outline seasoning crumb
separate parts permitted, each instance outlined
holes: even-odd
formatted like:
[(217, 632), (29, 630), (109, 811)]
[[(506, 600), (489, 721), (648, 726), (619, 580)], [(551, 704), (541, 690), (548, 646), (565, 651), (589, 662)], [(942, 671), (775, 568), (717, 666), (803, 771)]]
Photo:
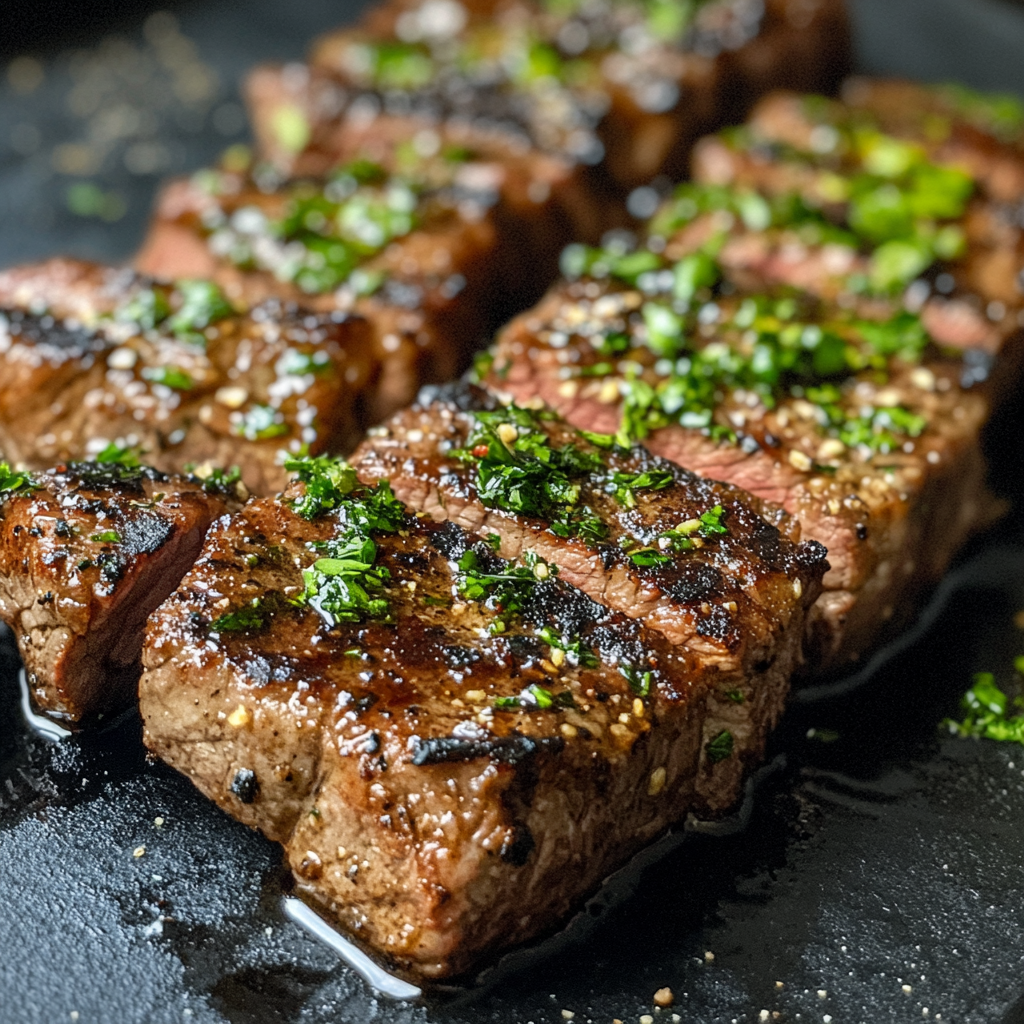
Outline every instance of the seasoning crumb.
[(822, 989), (817, 990), (817, 995), (819, 999), (826, 999), (828, 994), (826, 989)]
[(161, 828), (165, 823), (165, 819), (161, 816), (157, 816), (154, 820), (154, 826), (157, 828)]
[(770, 1020), (770, 1012), (766, 1009), (762, 1009), (759, 1013), (758, 1019), (763, 1022)]
[(271, 926), (267, 926), (264, 930), (264, 934), (268, 937), (272, 936), (273, 932), (273, 928)]
[[(647, 791), (649, 796), (657, 796), (664, 789), (667, 775), (666, 770), (662, 765), (653, 770), (650, 777)], [(671, 990), (663, 989), (658, 992)]]
[(241, 704), (227, 716), (227, 720), (230, 725), (236, 728), (241, 728), (249, 724), (251, 720), (251, 715), (245, 706)]
[(662, 987), (656, 991), (653, 997), (653, 1001), (656, 1006), (664, 1008), (673, 1005), (674, 1001), (674, 995), (672, 989), (668, 987)]
[(704, 955), (705, 962), (710, 962), (714, 961), (715, 957), (714, 953), (710, 951), (706, 951)]
[(568, 1020), (572, 1020), (575, 1016), (574, 1012), (566, 1009), (562, 1009), (561, 1014), (564, 1019)]
[(652, 1015), (648, 1014), (640, 1015), (639, 1024), (653, 1024), (654, 1019)]
[(910, 995), (912, 992), (912, 986), (908, 984), (902, 984), (902, 992), (907, 995)]
[(134, 849), (133, 854), (133, 858), (141, 858), (145, 854), (146, 850), (145, 845), (141, 845)]
[(80, 1015), (78, 1011), (71, 1011), (69, 1016), (72, 1021), (77, 1021)]
[(776, 989), (781, 989), (784, 987), (784, 983), (781, 981), (776, 981), (775, 984)]
[(823, 1024), (831, 1024), (833, 1017), (826, 1013), (823, 1017)]

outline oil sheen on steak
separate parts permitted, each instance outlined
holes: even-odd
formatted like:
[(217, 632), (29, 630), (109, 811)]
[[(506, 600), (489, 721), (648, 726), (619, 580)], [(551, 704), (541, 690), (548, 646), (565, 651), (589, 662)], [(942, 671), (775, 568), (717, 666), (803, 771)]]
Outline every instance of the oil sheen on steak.
[[(387, 604), (348, 622), (317, 611), (308, 595), (320, 556), (359, 519), (351, 510), (368, 492), (359, 488), (310, 519), (295, 511), (307, 496), (298, 484), (282, 497), (251, 501), (238, 515), (217, 522), (195, 567), (149, 622), (140, 693), (147, 745), (232, 815), (284, 844), (301, 891), (325, 906), (356, 939), (410, 975), (435, 978), (461, 973), (485, 956), (549, 930), (613, 868), (689, 811), (717, 814), (736, 802), (745, 769), (761, 755), (766, 733), (778, 716), (799, 650), (803, 616), (824, 566), (765, 526), (785, 567), (769, 571), (752, 551), (746, 564), (781, 581), (760, 616), (771, 621), (769, 646), (759, 622), (747, 642), (747, 609), (736, 617), (737, 646), (761, 645), (764, 662), (746, 672), (723, 672), (719, 660), (609, 609), (566, 583), (554, 565), (526, 557), (533, 569), (507, 562), (453, 524), (406, 513), (374, 533), (373, 570), (387, 573), (371, 594)], [(520, 572), (518, 612), (505, 596), (467, 592), (467, 572), (503, 577)]]

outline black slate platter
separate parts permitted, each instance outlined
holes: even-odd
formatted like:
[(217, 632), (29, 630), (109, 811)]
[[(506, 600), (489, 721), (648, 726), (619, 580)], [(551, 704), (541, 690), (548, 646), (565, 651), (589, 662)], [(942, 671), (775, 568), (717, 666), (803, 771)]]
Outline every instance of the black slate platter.
[[(725, 836), (692, 832), (625, 876), (631, 894), (534, 957), (483, 986), (413, 1004), (387, 1002), (280, 912), (287, 885), (277, 849), (208, 805), (181, 776), (143, 755), (138, 718), (129, 716), (99, 733), (53, 743), (30, 730), (21, 716), (17, 658), (7, 637), (0, 638), (0, 1022), (208, 1022), (212, 1024), (560, 1022), (689, 1022), (1024, 1022), (1024, 748), (946, 738), (938, 730), (977, 670), (990, 670), (1006, 680), (1024, 639), (1013, 618), (1024, 606), (1024, 495), (1020, 413), (1010, 412), (989, 433), (996, 487), (1016, 504), (1001, 524), (966, 550), (911, 634), (892, 646), (849, 686), (799, 693), (777, 737), (742, 827)], [(300, 56), (308, 36), (353, 16), (358, 5), (320, 0), (211, 0), (151, 17), (126, 13), (118, 37), (83, 34), (71, 52), (40, 36), (33, 56), (8, 64), (0, 92), (0, 265), (61, 252), (122, 259), (138, 242), (158, 179), (196, 166), (245, 134), (235, 83), (258, 58)], [(855, 0), (860, 67), (1024, 92), (1024, 15), (1018, 7), (993, 0)], [(651, 998), (664, 985), (674, 992), (675, 1006), (657, 1012)], [(3, 18), (16, 17), (22, 0), (9, 0)]]

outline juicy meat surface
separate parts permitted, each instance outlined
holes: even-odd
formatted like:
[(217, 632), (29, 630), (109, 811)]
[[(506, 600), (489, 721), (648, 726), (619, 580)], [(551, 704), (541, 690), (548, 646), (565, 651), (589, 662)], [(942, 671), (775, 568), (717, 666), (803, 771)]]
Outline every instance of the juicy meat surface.
[(213, 520), (240, 504), (236, 484), (220, 478), (172, 477), (146, 467), (117, 463), (79, 462), (32, 474), (16, 474), (3, 463), (4, 482), (0, 497), (0, 616), (11, 628), (24, 664), (33, 704), (51, 717), (73, 724), (117, 711), (134, 700), (146, 617), (173, 591), (198, 556), (206, 532)]
[[(1021, 302), (1017, 273), (1024, 263), (1024, 239), (1018, 211), (1024, 191), (1024, 148), (980, 129), (951, 103), (945, 88), (852, 80), (844, 92), (858, 104), (778, 92), (762, 100), (741, 129), (702, 140), (694, 150), (694, 177), (699, 184), (681, 189), (679, 201), (656, 220), (655, 229), (666, 235), (666, 252), (677, 258), (705, 245), (709, 236), (723, 229), (723, 209), (713, 209), (715, 197), (740, 199), (719, 257), (725, 271), (741, 285), (786, 284), (848, 302), (852, 278), (866, 279), (877, 294), (913, 284), (908, 303), (920, 310), (936, 340), (959, 347), (977, 345), (987, 332), (989, 318), (999, 320)], [(904, 104), (898, 117), (891, 108), (897, 96)], [(751, 201), (751, 192), (768, 202)]]
[[(387, 478), (402, 502), (438, 520), (450, 520), (481, 537), (494, 537), (500, 554), (513, 559), (530, 550), (559, 567), (562, 578), (601, 602), (718, 661), (722, 671), (746, 673), (770, 649), (779, 624), (775, 616), (809, 582), (803, 574), (824, 565), (824, 549), (817, 544), (793, 548), (760, 513), (776, 513), (735, 488), (704, 480), (639, 448), (626, 451), (599, 447), (563, 422), (526, 409), (504, 408), (478, 388), (458, 384), (435, 393), (374, 431), (353, 455), (353, 464), (365, 483)], [(503, 490), (483, 482), (496, 464), (528, 475)], [(521, 492), (558, 490), (567, 498), (524, 509)], [(565, 463), (565, 481), (550, 475), (548, 466)], [(784, 528), (791, 525), (781, 515), (775, 519)]]
[[(688, 812), (720, 813), (737, 800), (745, 769), (761, 755), (767, 731), (779, 715), (799, 645), (803, 616), (823, 567), (780, 538), (780, 551), (793, 567), (771, 613), (779, 629), (763, 663), (747, 674), (724, 673), (714, 660), (588, 598), (541, 559), (511, 564), (454, 525), (408, 514), (385, 490), (331, 491), (339, 469), (273, 499), (252, 500), (238, 515), (217, 522), (194, 569), (149, 622), (140, 692), (146, 743), (233, 816), (283, 843), (301, 892), (325, 906), (356, 939), (414, 977), (439, 978), (463, 972), (483, 957), (550, 930), (612, 869)], [(364, 574), (336, 575), (340, 551), (360, 551)], [(353, 613), (353, 583), (377, 603)], [(802, 597), (792, 587), (793, 577), (806, 583)]]
[(526, 3), (452, 4), (447, 19), (438, 19), (436, 4), (397, 4), (368, 16), (360, 26), (328, 34), (313, 47), (309, 65), (257, 70), (248, 89), (253, 122), (264, 153), (288, 171), (306, 167), (372, 118), (397, 118), (415, 132), (415, 125), (467, 125), (480, 137), (505, 136), (581, 169), (593, 193), (619, 196), (661, 174), (679, 178), (684, 172), (690, 144), (703, 132), (741, 114), (753, 98), (774, 87), (834, 91), (849, 63), (849, 41), (843, 5), (835, 0), (773, 0), (765, 7), (745, 0), (726, 0), (703, 6), (690, 22), (684, 15), (676, 27), (652, 26), (641, 3), (561, 9)]
[[(322, 312), (351, 311), (367, 319), (374, 330), (376, 359), (384, 369), (369, 402), (371, 419), (379, 420), (411, 400), (421, 383), (447, 379), (460, 373), (491, 330), (515, 311), (536, 300), (555, 271), (556, 254), (569, 235), (525, 195), (511, 201), (505, 195), (517, 188), (500, 162), (483, 161), (449, 145), (429, 158), (408, 157), (409, 139), (388, 146), (379, 163), (360, 156), (332, 166), (323, 178), (282, 181), (265, 168), (209, 169), (168, 186), (161, 197), (150, 235), (134, 262), (138, 270), (162, 278), (201, 277), (214, 279), (234, 301), (246, 308), (273, 296)], [(527, 241), (544, 246), (545, 258), (526, 260)]]
[[(811, 614), (807, 666), (817, 672), (839, 669), (868, 650), (883, 626), (904, 620), (917, 590), (938, 578), (965, 537), (992, 518), (998, 505), (987, 495), (978, 435), (1000, 390), (1016, 377), (1020, 345), (1013, 332), (997, 380), (987, 380), (993, 361), (985, 350), (939, 351), (911, 313), (873, 322), (807, 299), (709, 295), (694, 306), (692, 319), (679, 316), (622, 282), (582, 279), (556, 287), (535, 310), (520, 317), (499, 336), (489, 377), (490, 385), (517, 401), (543, 401), (583, 431), (636, 433), (653, 453), (703, 475), (726, 481), (781, 507), (800, 523), (801, 536), (826, 545), (830, 564), (821, 598)], [(1006, 328), (990, 324), (992, 351), (1004, 347)]]
[(238, 465), (248, 488), (257, 494), (278, 490), (289, 479), (281, 465), (283, 456), (308, 444), (310, 451), (345, 450), (353, 446), (366, 422), (366, 393), (379, 373), (368, 323), (358, 316), (343, 313), (311, 314), (271, 301), (240, 315), (210, 282), (190, 280), (167, 285), (123, 271), (71, 260), (55, 260), (0, 273), (0, 450), (10, 462), (42, 469), (62, 460), (87, 458), (109, 443), (141, 447), (149, 464), (170, 473), (190, 464)]

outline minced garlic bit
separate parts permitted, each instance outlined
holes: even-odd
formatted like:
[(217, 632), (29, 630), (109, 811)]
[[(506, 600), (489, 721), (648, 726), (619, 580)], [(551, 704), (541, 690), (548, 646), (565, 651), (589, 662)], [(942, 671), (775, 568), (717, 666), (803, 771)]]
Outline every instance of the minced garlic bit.
[(534, 568), (534, 574), (537, 579), (542, 580), (547, 579), (550, 574), (549, 566), (543, 562), (538, 562)]
[(228, 715), (227, 720), (230, 725), (236, 728), (243, 728), (251, 722), (251, 717), (250, 713), (245, 706), (240, 704), (237, 708)]
[(502, 423), (497, 428), (497, 434), (500, 440), (507, 446), (512, 444), (518, 439), (519, 435), (517, 428), (513, 425), (508, 423)]
[(810, 471), (813, 466), (812, 460), (803, 452), (797, 449), (789, 451), (788, 460), (793, 467), (800, 471), (805, 472)]
[(706, 951), (704, 955), (705, 962), (710, 962), (714, 961), (715, 957), (714, 953), (710, 951)]
[(664, 789), (667, 776), (666, 767), (660, 766), (653, 770), (650, 776), (647, 790), (648, 796), (656, 796)]
[(639, 698), (634, 698), (632, 706), (633, 715), (639, 718), (644, 716), (644, 706), (642, 700)]
[(573, 739), (578, 735), (578, 731), (576, 727), (569, 723), (561, 723), (560, 730), (565, 737), (569, 739)]
[(249, 393), (244, 387), (238, 386), (226, 386), (217, 390), (215, 397), (220, 404), (232, 409), (237, 409), (242, 407), (247, 401), (249, 397)]
[(802, 583), (800, 579), (795, 579), (793, 582), (792, 587), (795, 598), (801, 598), (803, 591)]
[(143, 844), (134, 849), (133, 854), (133, 858), (141, 858), (146, 852), (146, 848)]
[(550, 659), (551, 662), (556, 668), (561, 666), (565, 661), (565, 651), (559, 648), (551, 648)]
[(475, 689), (467, 691), (465, 694), (466, 699), (475, 703), (483, 703), (486, 699), (486, 693), (482, 690)]

